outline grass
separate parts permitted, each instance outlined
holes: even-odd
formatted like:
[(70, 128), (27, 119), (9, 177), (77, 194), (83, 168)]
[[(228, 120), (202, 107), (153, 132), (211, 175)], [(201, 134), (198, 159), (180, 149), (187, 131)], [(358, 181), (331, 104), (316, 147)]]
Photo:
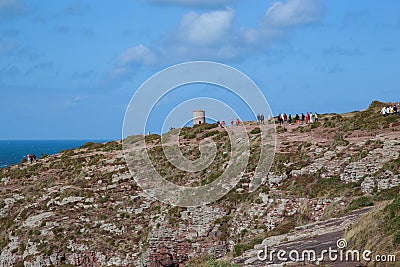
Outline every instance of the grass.
[(214, 258), (214, 257), (209, 255), (205, 255), (200, 257), (194, 258), (188, 261), (188, 263), (184, 266), (189, 267), (238, 267), (241, 265), (233, 264), (225, 260), (219, 259), (219, 260)]
[[(300, 148), (295, 151), (284, 153), (278, 153), (280, 152), (275, 153), (275, 156), (273, 165), (271, 169), (275, 174), (288, 174), (291, 170), (296, 169), (300, 169), (310, 164), (311, 162), (311, 158), (307, 155), (305, 151), (301, 149), (301, 145), (300, 143)], [(287, 164), (289, 163), (293, 163), (289, 166)]]
[(329, 178), (318, 178), (316, 182), (304, 186), (307, 187), (308, 185), (308, 193), (309, 197), (313, 198), (320, 197), (332, 197), (343, 196), (347, 194), (354, 192), (354, 188), (358, 186), (358, 183), (347, 183), (347, 184), (340, 180), (339, 176), (334, 176)]
[(337, 125), (344, 131), (365, 130), (387, 129), (400, 121), (400, 116), (395, 116), (393, 115), (385, 117), (380, 114), (381, 107), (388, 105), (386, 103), (382, 103), (374, 100), (366, 110), (353, 112), (347, 115), (346, 119), (338, 120), (341, 122)]
[[(373, 209), (373, 210), (365, 215), (345, 233), (344, 237), (348, 242), (351, 247), (348, 248), (361, 250), (366, 249), (373, 251), (374, 254), (389, 255), (395, 255), (397, 259), (400, 257), (400, 250), (398, 249), (400, 245), (400, 194), (399, 194), (391, 201), (383, 201), (378, 203)], [(388, 264), (384, 266), (398, 266), (396, 263)], [(364, 263), (368, 266), (374, 266), (373, 263)]]
[(276, 127), (277, 134), (278, 133), (284, 133), (288, 131), (287, 128), (279, 125), (279, 126)]
[(371, 195), (364, 195), (362, 196), (361, 196), (352, 200), (347, 206), (345, 210), (345, 212), (349, 212), (360, 208), (372, 206), (374, 205), (373, 198), (373, 196)]
[(397, 248), (400, 244), (400, 194), (398, 194), (394, 200), (388, 205), (384, 208), (383, 213), (385, 214), (384, 216), (384, 220), (385, 222), (383, 226), (383, 230), (385, 231), (385, 234), (393, 235), (393, 239), (392, 241), (393, 247)]
[(260, 244), (261, 244), (263, 240), (269, 237), (274, 236), (286, 234), (290, 232), (295, 229), (296, 225), (296, 219), (297, 221), (296, 215), (294, 216), (288, 217), (285, 221), (280, 224), (270, 231), (266, 232), (263, 233), (256, 236), (252, 239), (247, 242), (235, 244), (233, 251), (233, 256), (235, 257), (239, 256), (248, 250), (254, 248), (255, 245)]
[(400, 188), (398, 185), (397, 187), (393, 187), (388, 189), (382, 190), (375, 195), (374, 197), (374, 201), (379, 201), (392, 200), (396, 198), (400, 193)]
[(250, 131), (251, 134), (259, 134), (261, 131), (262, 130), (258, 127), (255, 128)]
[(394, 173), (395, 174), (399, 174), (400, 172), (400, 157), (399, 157), (395, 159), (387, 162), (383, 165), (382, 169), (384, 170), (388, 170)]
[[(97, 150), (103, 147), (103, 144), (99, 143), (92, 142), (88, 142), (84, 144), (79, 148), (91, 150)], [(71, 149), (70, 151), (72, 151)]]

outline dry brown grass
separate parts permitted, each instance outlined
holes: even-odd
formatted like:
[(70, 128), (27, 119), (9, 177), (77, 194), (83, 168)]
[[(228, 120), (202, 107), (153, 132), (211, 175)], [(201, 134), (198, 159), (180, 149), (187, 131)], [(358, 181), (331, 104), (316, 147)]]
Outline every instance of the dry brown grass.
[[(365, 250), (371, 250), (374, 255), (395, 255), (396, 259), (400, 259), (400, 251), (393, 246), (393, 234), (387, 234), (382, 229), (385, 221), (384, 212), (385, 209), (391, 201), (383, 201), (375, 206), (375, 208), (368, 213), (362, 216), (356, 224), (354, 225), (345, 233), (344, 238), (348, 241), (349, 249), (356, 249), (360, 251)], [(384, 266), (398, 266), (398, 260), (397, 263), (388, 263)], [(368, 262), (370, 263), (362, 262), (368, 266), (376, 266), (374, 262)]]

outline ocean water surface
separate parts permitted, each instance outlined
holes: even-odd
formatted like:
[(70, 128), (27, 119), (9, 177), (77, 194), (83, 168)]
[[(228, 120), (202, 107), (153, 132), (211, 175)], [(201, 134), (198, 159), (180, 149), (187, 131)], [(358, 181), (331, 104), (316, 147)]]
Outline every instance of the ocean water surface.
[(54, 154), (66, 149), (70, 149), (79, 147), (87, 142), (92, 142), (101, 143), (106, 142), (112, 140), (0, 140), (0, 168), (3, 168), (11, 164), (16, 164), (20, 162), (24, 158), (26, 158), (27, 154), (35, 154), (39, 158), (41, 154), (45, 154), (49, 155)]

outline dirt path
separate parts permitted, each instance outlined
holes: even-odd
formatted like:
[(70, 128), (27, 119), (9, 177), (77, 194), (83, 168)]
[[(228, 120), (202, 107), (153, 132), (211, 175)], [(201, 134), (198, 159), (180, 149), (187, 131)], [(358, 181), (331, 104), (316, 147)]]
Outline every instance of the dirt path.
[[(344, 232), (348, 227), (356, 222), (360, 217), (371, 209), (369, 206), (368, 208), (360, 209), (339, 217), (298, 227), (297, 227), (295, 231), (284, 235), (271, 237), (264, 240), (261, 245), (257, 245), (251, 250), (247, 251), (241, 256), (234, 259), (234, 262), (246, 266), (258, 267), (269, 266), (278, 266), (284, 261), (278, 260), (277, 251), (282, 250), (288, 253), (283, 257), (288, 257), (290, 251), (294, 250), (298, 251), (300, 255), (304, 250), (314, 250), (318, 258), (323, 250), (329, 250), (330, 247), (333, 251), (337, 249), (337, 241), (342, 238)], [(358, 262), (341, 262), (338, 260), (334, 262), (330, 261), (326, 256), (325, 260), (320, 262), (309, 262), (310, 265), (316, 264), (335, 267), (360, 266)], [(265, 251), (265, 247), (267, 247), (268, 255), (274, 250), (276, 251), (271, 261), (269, 256), (264, 260), (259, 260), (258, 255), (259, 251)], [(294, 263), (289, 260), (284, 262), (290, 266), (305, 266), (304, 262)]]

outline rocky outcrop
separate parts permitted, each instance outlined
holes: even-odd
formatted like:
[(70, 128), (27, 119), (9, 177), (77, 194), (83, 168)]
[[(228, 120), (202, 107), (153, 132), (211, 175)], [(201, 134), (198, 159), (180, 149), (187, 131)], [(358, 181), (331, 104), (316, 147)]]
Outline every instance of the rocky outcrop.
[[(89, 145), (37, 160), (32, 164), (24, 163), (0, 170), (0, 184), (2, 193), (0, 197), (0, 266), (59, 266), (64, 264), (78, 266), (184, 266), (190, 259), (204, 255), (209, 255), (216, 259), (230, 257), (240, 244), (254, 244), (254, 240), (274, 233), (288, 222), (303, 224), (310, 223), (288, 234), (269, 237), (260, 245), (238, 257), (233, 261), (251, 266), (265, 266), (253, 258), (255, 251), (266, 243), (279, 247), (290, 247), (310, 239), (312, 245), (318, 245), (318, 235), (335, 237), (348, 226), (343, 220), (354, 221), (359, 214), (355, 213), (334, 219), (325, 220), (345, 212), (354, 198), (366, 193), (373, 195), (399, 185), (400, 179), (398, 160), (400, 152), (400, 126), (378, 129), (343, 133), (339, 141), (336, 133), (339, 129), (316, 124), (314, 128), (309, 125), (285, 125), (278, 135), (278, 156), (272, 169), (256, 175), (264, 182), (255, 192), (249, 193), (259, 157), (250, 158), (249, 165), (236, 187), (224, 197), (214, 203), (195, 208), (182, 208), (169, 206), (146, 195), (138, 186), (126, 166), (119, 142), (113, 142), (102, 145)], [(181, 151), (189, 158), (196, 158), (199, 144), (205, 135), (214, 138), (218, 152), (216, 166), (212, 164), (203, 172), (195, 173), (189, 177), (172, 168), (161, 155), (158, 137), (149, 143), (150, 156), (154, 156), (154, 164), (174, 182), (197, 186), (221, 173), (228, 164), (229, 154), (229, 141), (221, 128), (208, 129), (203, 131), (187, 128), (181, 144), (188, 147)], [(252, 150), (258, 156), (257, 146), (260, 136), (257, 132), (249, 137)], [(258, 125), (249, 123), (245, 125), (250, 131)], [(334, 116), (326, 115), (327, 121), (332, 121)]]

